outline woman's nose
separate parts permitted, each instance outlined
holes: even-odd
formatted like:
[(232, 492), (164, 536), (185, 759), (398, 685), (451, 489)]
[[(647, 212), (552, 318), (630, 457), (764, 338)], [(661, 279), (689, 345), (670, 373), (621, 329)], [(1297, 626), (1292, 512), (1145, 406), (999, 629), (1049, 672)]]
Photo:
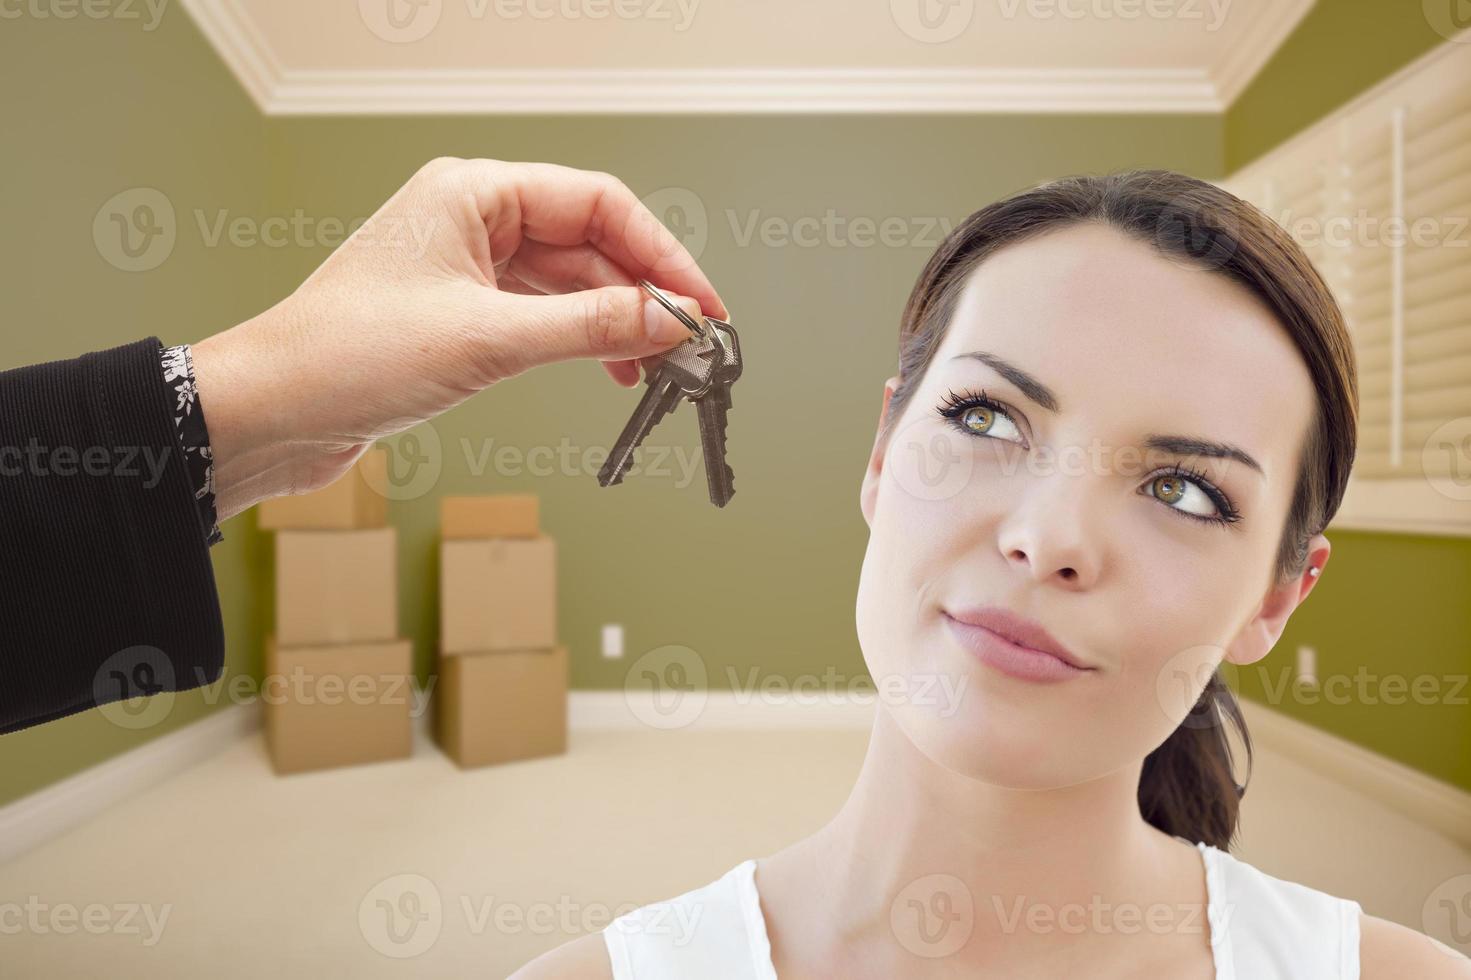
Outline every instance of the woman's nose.
[(1053, 582), (1071, 588), (1088, 588), (1096, 581), (1103, 558), (1102, 550), (1107, 528), (1102, 528), (1101, 488), (1091, 475), (1068, 472), (1051, 472), (1028, 480), (1022, 492), (1010, 498), (1012, 507), (997, 523), (997, 545), (1004, 558), (1039, 582)]

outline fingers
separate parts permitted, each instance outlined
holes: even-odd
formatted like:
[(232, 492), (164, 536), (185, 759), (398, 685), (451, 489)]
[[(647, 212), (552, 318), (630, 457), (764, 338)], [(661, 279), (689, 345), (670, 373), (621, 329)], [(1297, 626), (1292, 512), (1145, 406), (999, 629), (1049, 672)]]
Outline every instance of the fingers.
[[(522, 282), (533, 285), (539, 293), (562, 293), (613, 285), (635, 285), (634, 279), (597, 249), (586, 243), (563, 247), (526, 240), (506, 264), (506, 271), (497, 276), (513, 277)], [(637, 360), (603, 361), (605, 370), (614, 381), (625, 388), (639, 384), (641, 375)]]
[[(706, 313), (724, 319), (729, 315), (721, 299), (687, 250), (621, 181), (607, 174), (542, 163), (507, 163), (485, 160), (467, 161), (478, 202), (491, 236), (492, 255), (516, 251), (514, 239), (522, 236), (535, 242), (557, 246), (591, 245), (634, 279), (645, 278), (668, 291), (693, 298)], [(496, 251), (500, 243), (511, 244), (513, 248)]]
[(521, 281), (534, 286), (542, 293), (564, 293), (610, 285), (633, 286), (637, 282), (600, 251), (586, 243), (563, 247), (527, 240), (506, 263), (506, 270)]
[(542, 295), (544, 291), (531, 283), (509, 271), (496, 273), (495, 284), (497, 288), (508, 292), (526, 295)]
[[(570, 293), (536, 297), (490, 292), (491, 301), (484, 312), (488, 322), (489, 361), (496, 366), (496, 380), (514, 375), (538, 365), (576, 358), (593, 358), (604, 361), (630, 361), (660, 353), (692, 336), (686, 326), (636, 286), (610, 286)], [(689, 297), (673, 296), (674, 301), (691, 316), (699, 316), (699, 306)], [(628, 367), (608, 367), (609, 373), (618, 381), (628, 377)]]
[(624, 387), (634, 387), (640, 382), (640, 372), (637, 361), (631, 360), (602, 361), (603, 368), (615, 382)]

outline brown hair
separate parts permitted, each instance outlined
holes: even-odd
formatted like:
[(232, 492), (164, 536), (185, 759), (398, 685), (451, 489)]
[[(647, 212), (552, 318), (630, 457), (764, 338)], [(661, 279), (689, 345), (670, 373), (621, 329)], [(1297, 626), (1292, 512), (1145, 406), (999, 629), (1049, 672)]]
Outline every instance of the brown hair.
[[(1356, 450), (1358, 395), (1354, 353), (1342, 314), (1330, 291), (1299, 245), (1277, 224), (1252, 205), (1207, 182), (1171, 171), (1154, 169), (1067, 177), (1045, 183), (984, 207), (967, 218), (940, 245), (919, 276), (901, 316), (899, 379), (883, 421), (882, 434), (886, 440), (925, 372), (951, 320), (960, 293), (974, 268), (997, 249), (1070, 224), (1097, 221), (1154, 246), (1161, 253), (1215, 271), (1244, 285), (1266, 303), (1291, 336), (1309, 369), (1318, 397), (1302, 454), (1295, 489), (1272, 570), (1277, 584), (1289, 581), (1304, 573), (1310, 539), (1324, 529), (1339, 508)], [(1227, 850), (1235, 832), (1244, 782), (1236, 784), (1225, 721), (1234, 723), (1246, 750), (1248, 779), (1253, 751), (1239, 705), (1217, 669), (1179, 727), (1145, 759), (1137, 795), (1143, 817), (1162, 831)]]

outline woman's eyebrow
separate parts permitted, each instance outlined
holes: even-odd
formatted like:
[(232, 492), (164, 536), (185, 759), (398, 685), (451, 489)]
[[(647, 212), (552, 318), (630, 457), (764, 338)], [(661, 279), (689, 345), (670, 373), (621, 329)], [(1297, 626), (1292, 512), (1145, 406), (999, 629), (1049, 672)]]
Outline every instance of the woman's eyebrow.
[[(1236, 460), (1247, 466), (1259, 475), (1265, 475), (1262, 467), (1249, 453), (1233, 444), (1191, 436), (1164, 434), (1148, 434), (1143, 443), (1148, 448), (1188, 457), (1200, 456)], [(992, 352), (977, 350), (955, 356), (952, 360), (973, 359), (987, 364), (1037, 405), (1054, 413), (1060, 411), (1060, 403), (1055, 393), (1033, 375)]]
[(1030, 373), (991, 352), (978, 350), (954, 356), (951, 360), (973, 359), (981, 361), (991, 367), (1038, 405), (1054, 413), (1060, 410), (1059, 401), (1053, 391)]

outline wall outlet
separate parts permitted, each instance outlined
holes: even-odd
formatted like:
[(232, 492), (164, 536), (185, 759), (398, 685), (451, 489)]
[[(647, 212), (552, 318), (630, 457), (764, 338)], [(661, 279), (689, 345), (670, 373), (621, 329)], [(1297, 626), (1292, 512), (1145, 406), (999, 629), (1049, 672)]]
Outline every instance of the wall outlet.
[(603, 624), (601, 632), (601, 645), (603, 657), (613, 659), (622, 658), (624, 653), (624, 641), (623, 628), (621, 624)]
[(1316, 649), (1310, 646), (1298, 646), (1296, 657), (1296, 664), (1297, 682), (1314, 687), (1317, 683), (1316, 656)]

